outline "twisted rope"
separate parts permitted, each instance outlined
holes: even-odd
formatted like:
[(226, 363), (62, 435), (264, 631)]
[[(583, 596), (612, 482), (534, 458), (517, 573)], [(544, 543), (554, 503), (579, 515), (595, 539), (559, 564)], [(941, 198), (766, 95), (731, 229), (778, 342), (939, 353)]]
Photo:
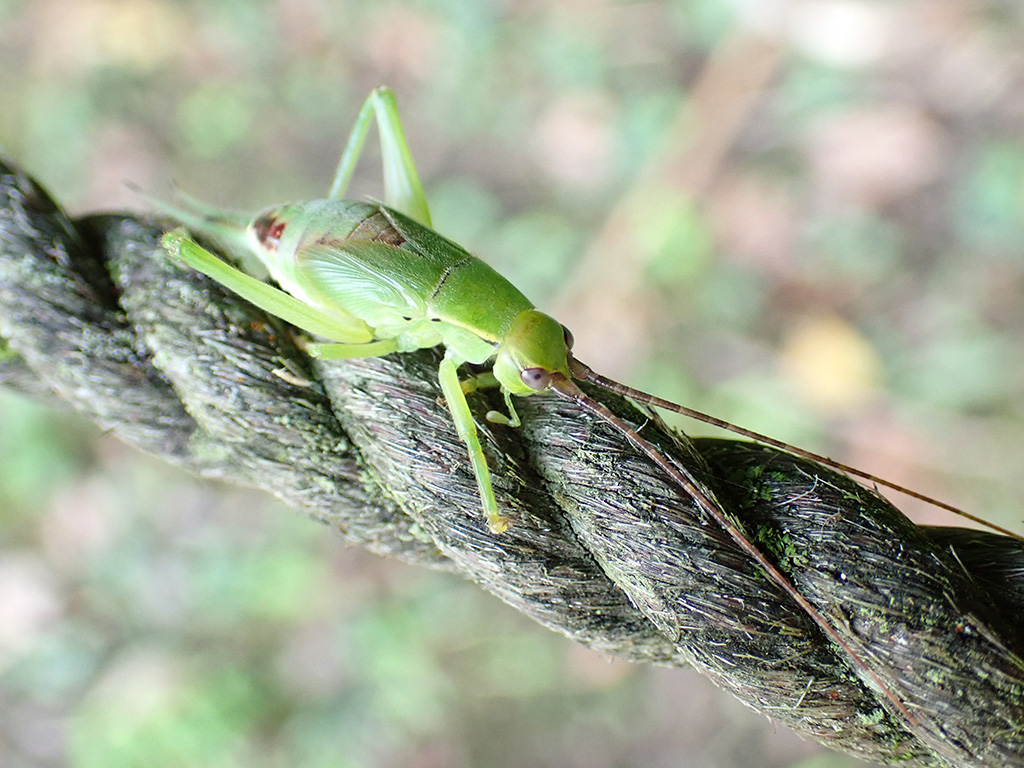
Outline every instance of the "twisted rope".
[(436, 384), (437, 350), (362, 360), (315, 364), (298, 349), (288, 329), (203, 277), (174, 265), (159, 249), (160, 223), (115, 213), (70, 220), (38, 185), (11, 165), (0, 162), (0, 384), (84, 415), (132, 445), (202, 474), (262, 488), (378, 553), (461, 573), (550, 628), (603, 652), (636, 661), (695, 667), (748, 704), (816, 741), (872, 761), (933, 766), (1024, 766), (1024, 553), (1020, 541), (993, 534), (915, 526), (882, 498), (829, 469), (762, 446), (735, 441), (685, 438), (605, 392), (592, 393), (694, 476), (821, 613), (913, 716), (904, 717), (781, 591), (651, 463), (618, 435), (559, 398), (537, 397), (521, 400), (522, 429), (488, 428), (483, 413), (501, 404), (493, 392), (472, 395), (500, 505), (514, 520), (510, 531), (494, 536), (485, 525), (472, 472)]

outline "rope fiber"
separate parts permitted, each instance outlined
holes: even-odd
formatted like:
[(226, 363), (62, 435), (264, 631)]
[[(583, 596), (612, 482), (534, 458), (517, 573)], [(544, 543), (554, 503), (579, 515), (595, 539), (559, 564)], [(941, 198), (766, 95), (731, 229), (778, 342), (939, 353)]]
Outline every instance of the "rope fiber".
[[(769, 447), (733, 440), (686, 438), (615, 395), (585, 386), (588, 394), (637, 427), (670, 461), (683, 468), (832, 625), (861, 661), (855, 664), (698, 506), (621, 436), (562, 398), (539, 396), (517, 401), (522, 428), (489, 427), (483, 415), (502, 404), (499, 392), (481, 390), (470, 397), (500, 504), (513, 521), (507, 533), (491, 534), (482, 515), (475, 480), (437, 385), (438, 350), (346, 361), (315, 362), (302, 353), (288, 327), (165, 256), (159, 245), (161, 222), (121, 213), (70, 219), (38, 184), (0, 157), (0, 385), (88, 418), (129, 444), (204, 475), (264, 489), (374, 552), (461, 573), (534, 619), (593, 649), (634, 661), (694, 667), (749, 705), (815, 741), (875, 762), (930, 766), (1023, 766), (1024, 751), (1024, 552), (1021, 541), (992, 533), (916, 526), (876, 493), (827, 468)], [(862, 664), (901, 702), (909, 718), (892, 704)]]

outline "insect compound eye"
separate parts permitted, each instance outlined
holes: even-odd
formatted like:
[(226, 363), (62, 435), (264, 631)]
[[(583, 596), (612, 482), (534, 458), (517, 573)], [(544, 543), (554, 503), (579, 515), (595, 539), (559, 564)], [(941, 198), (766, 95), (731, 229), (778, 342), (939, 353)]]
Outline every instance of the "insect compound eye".
[(566, 326), (562, 325), (563, 335), (564, 339), (567, 349), (572, 349), (574, 342), (574, 338), (570, 330)]
[(520, 371), (520, 377), (524, 384), (531, 389), (539, 391), (547, 388), (551, 382), (551, 376), (547, 370), (540, 368), (528, 368)]

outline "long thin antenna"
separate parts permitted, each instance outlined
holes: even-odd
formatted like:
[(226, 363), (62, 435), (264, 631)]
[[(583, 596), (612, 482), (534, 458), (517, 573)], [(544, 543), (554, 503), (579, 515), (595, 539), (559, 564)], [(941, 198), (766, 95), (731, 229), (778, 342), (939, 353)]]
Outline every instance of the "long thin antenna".
[(784, 591), (821, 629), (830, 639), (845, 652), (856, 666), (863, 671), (900, 713), (913, 727), (919, 723), (899, 698), (843, 638), (838, 632), (789, 580), (725, 515), (717, 503), (711, 500), (690, 476), (667, 460), (661, 452), (602, 404), (586, 396), (574, 382), (557, 373), (550, 384), (555, 391), (611, 426), (650, 459), (711, 518), (732, 538), (734, 542), (758, 564), (764, 573)]
[(603, 376), (571, 356), (569, 360), (570, 370), (575, 379), (590, 382), (604, 389), (644, 403), (677, 413), (732, 432), (803, 458), (809, 459), (870, 482), (887, 487), (908, 496), (928, 503), (1001, 533), (1023, 541), (1024, 536), (949, 504), (867, 472), (765, 435), (739, 426), (718, 418), (633, 388)]

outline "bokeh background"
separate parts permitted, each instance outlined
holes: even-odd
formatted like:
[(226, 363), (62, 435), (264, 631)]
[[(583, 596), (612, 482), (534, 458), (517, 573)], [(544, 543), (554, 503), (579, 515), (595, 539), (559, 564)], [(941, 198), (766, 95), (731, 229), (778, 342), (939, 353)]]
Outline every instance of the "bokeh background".
[[(922, 489), (1020, 531), (1024, 474), (1024, 18), (1017, 2), (824, 0), (625, 2), (605, 0), (347, 0), (0, 0), (0, 144), (74, 212), (147, 207), (125, 182), (167, 198), (174, 184), (212, 203), (245, 210), (323, 194), (351, 121), (369, 88), (385, 82), (395, 88), (439, 229), (482, 255), (574, 330), (580, 358), (617, 378)], [(92, 766), (452, 766), (841, 767), (861, 764), (822, 750), (737, 703), (689, 671), (644, 668), (605, 658), (536, 626), (467, 582), (351, 550), (337, 536), (258, 494), (197, 481), (104, 437), (88, 424), (0, 391), (0, 764), (9, 767)], [(379, 195), (379, 171), (371, 153), (352, 192)], [(897, 500), (919, 522), (952, 522), (924, 506)], [(709, 428), (676, 422), (696, 435)]]

